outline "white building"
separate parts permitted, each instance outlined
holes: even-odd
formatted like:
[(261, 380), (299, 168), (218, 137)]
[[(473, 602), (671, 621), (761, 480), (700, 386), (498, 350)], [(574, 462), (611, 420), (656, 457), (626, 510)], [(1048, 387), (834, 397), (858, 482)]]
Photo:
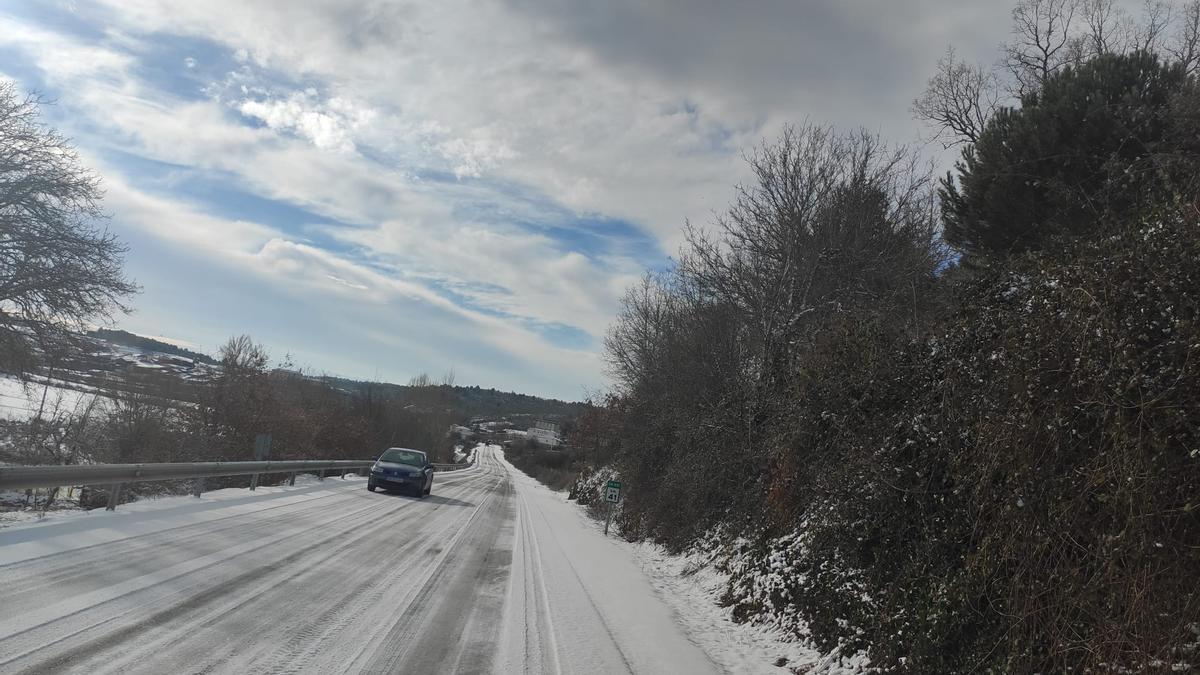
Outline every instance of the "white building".
[(543, 421), (535, 422), (535, 426), (527, 431), (528, 436), (537, 443), (551, 447), (555, 447), (562, 444), (562, 440), (559, 436), (559, 426), (555, 423)]

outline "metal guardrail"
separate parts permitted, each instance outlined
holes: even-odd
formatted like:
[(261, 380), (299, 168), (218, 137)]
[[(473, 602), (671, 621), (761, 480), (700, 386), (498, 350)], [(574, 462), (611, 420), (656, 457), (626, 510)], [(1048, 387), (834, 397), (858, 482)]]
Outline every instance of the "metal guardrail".
[(119, 500), (119, 493), (125, 483), (165, 480), (192, 479), (196, 480), (192, 494), (199, 496), (203, 489), (203, 479), (213, 477), (253, 475), (252, 490), (257, 483), (257, 475), (269, 473), (292, 473), (289, 484), (294, 485), (295, 474), (299, 472), (317, 472), (322, 480), (328, 470), (356, 470), (371, 467), (375, 460), (343, 460), (309, 461), (267, 461), (69, 465), (0, 467), (0, 489), (22, 489), (66, 486), (109, 485), (108, 510), (114, 510)]
[[(299, 460), (294, 461), (265, 461), (65, 465), (33, 466), (0, 466), (0, 489), (26, 489), (71, 486), (104, 485), (109, 487), (108, 510), (115, 510), (122, 487), (127, 483), (166, 480), (195, 479), (192, 495), (201, 496), (204, 478), (246, 475), (252, 475), (251, 491), (257, 486), (258, 474), (290, 473), (289, 485), (294, 485), (296, 472), (318, 472), (320, 480), (324, 479), (326, 471), (335, 470), (347, 471), (369, 468), (376, 460)], [(438, 473), (470, 468), (473, 464), (436, 464), (431, 464)]]
[(442, 472), (455, 471), (470, 468), (474, 463), (464, 464), (454, 464), (432, 463), (431, 464), (437, 472)]

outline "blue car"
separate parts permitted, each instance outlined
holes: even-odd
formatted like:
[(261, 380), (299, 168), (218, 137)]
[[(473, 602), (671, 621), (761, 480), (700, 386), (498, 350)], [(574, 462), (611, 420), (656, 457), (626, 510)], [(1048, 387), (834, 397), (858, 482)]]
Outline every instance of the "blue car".
[(424, 452), (405, 448), (388, 448), (378, 459), (372, 467), (369, 474), (367, 489), (372, 492), (379, 488), (411, 493), (421, 498), (431, 493), (434, 469)]

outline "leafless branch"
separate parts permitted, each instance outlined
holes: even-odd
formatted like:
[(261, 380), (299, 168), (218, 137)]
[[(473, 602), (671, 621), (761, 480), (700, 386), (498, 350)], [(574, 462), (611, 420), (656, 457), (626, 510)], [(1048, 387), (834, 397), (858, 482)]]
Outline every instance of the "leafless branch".
[(19, 94), (13, 82), (0, 82), (0, 350), (0, 366), (17, 370), (29, 364), (31, 352), (47, 350), (66, 330), (82, 328), (92, 320), (108, 318), (115, 312), (124, 311), (123, 299), (138, 289), (122, 275), (124, 245), (102, 226), (104, 215), (99, 206), (102, 195), (98, 176), (80, 166), (75, 149), (58, 133), (42, 126), (38, 121), (40, 98)]
[(1004, 63), (1015, 80), (1017, 94), (1021, 95), (1037, 90), (1046, 79), (1069, 63), (1074, 25), (1079, 12), (1080, 0), (1020, 0), (1013, 11), (1013, 36), (1011, 41), (1002, 46), (1004, 53)]
[(977, 65), (971, 65), (957, 59), (953, 47), (938, 61), (936, 73), (931, 77), (923, 94), (913, 102), (912, 110), (916, 117), (933, 126), (937, 131), (935, 135), (946, 148), (959, 144), (976, 142), (997, 108), (1000, 100), (1000, 88), (995, 74)]

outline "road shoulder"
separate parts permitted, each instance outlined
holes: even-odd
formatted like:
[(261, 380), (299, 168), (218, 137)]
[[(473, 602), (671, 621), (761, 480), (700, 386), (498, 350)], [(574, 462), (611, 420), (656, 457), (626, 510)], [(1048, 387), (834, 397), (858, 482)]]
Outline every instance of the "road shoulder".
[(523, 664), (528, 672), (667, 672), (714, 673), (722, 671), (682, 628), (671, 608), (661, 600), (631, 553), (581, 519), (577, 507), (506, 462), (517, 496), (517, 533), (498, 671), (507, 672), (508, 667)]

